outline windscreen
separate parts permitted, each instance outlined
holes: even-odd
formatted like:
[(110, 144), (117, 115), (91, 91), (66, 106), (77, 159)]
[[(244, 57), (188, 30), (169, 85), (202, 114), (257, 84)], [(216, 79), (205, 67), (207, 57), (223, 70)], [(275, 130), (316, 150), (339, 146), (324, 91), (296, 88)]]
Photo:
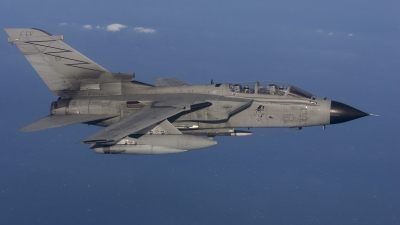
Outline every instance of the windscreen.
[(314, 96), (313, 95), (303, 90), (301, 90), (301, 89), (294, 86), (290, 86), (288, 89), (288, 91), (287, 95), (290, 96), (298, 98), (305, 98), (310, 99)]

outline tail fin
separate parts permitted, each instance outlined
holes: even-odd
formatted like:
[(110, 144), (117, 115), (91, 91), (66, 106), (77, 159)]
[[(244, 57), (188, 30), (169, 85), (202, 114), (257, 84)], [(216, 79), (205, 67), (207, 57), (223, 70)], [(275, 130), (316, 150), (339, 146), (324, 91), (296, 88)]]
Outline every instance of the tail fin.
[(39, 29), (31, 28), (12, 28), (4, 30), (9, 34), (8, 42), (16, 45), (27, 59), (52, 92), (58, 95), (63, 92), (70, 91), (79, 91), (82, 83), (90, 83), (90, 81), (99, 79), (102, 74), (109, 73), (107, 70), (75, 50), (63, 42), (63, 36), (53, 36), (49, 33)]

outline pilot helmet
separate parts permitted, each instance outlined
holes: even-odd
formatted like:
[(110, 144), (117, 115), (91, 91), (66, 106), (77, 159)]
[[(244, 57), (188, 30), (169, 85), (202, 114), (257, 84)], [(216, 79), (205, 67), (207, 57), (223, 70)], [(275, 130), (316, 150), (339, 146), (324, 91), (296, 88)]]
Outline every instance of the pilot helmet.
[(275, 84), (270, 84), (268, 87), (269, 92), (273, 94), (273, 92), (274, 94), (277, 88)]
[(240, 92), (242, 88), (241, 85), (237, 84), (235, 84), (234, 87), (235, 92)]

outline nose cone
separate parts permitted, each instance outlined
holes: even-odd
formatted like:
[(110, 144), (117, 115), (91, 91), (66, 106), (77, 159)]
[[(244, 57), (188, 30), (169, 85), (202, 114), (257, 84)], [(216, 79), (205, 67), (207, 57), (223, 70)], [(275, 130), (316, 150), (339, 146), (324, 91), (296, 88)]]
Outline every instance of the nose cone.
[(334, 124), (341, 123), (360, 118), (366, 116), (370, 115), (366, 113), (347, 105), (339, 102), (333, 101), (331, 101), (330, 118), (330, 124)]

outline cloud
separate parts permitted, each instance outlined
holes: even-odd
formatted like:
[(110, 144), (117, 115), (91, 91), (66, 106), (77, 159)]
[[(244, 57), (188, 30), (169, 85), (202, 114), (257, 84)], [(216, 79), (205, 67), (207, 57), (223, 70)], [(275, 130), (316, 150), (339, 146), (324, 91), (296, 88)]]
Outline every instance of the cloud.
[(319, 29), (315, 30), (316, 35), (317, 34), (320, 34), (324, 35), (331, 36), (335, 35), (335, 37), (353, 37), (354, 35), (353, 33), (349, 33), (342, 31), (337, 31), (333, 32), (328, 30)]
[(92, 26), (90, 25), (84, 25), (83, 27), (84, 29), (88, 29), (88, 30), (92, 29)]
[(134, 30), (137, 32), (142, 33), (152, 33), (156, 32), (156, 30), (151, 28), (135, 27), (134, 26)]
[(68, 24), (65, 22), (59, 24), (60, 26), (64, 26)]
[(109, 24), (111, 25), (107, 25), (106, 29), (107, 31), (111, 31), (115, 32), (116, 31), (120, 31), (122, 29), (127, 27), (126, 25), (118, 24)]
[(97, 24), (96, 29), (100, 29), (100, 26), (98, 25)]

